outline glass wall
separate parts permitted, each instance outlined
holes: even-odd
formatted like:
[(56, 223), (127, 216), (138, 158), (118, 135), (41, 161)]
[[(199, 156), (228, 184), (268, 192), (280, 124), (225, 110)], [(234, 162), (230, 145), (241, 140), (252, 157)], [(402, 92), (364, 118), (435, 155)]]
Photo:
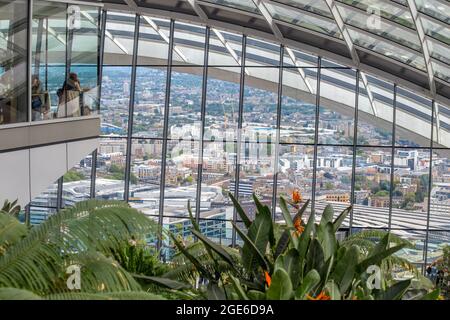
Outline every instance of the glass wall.
[[(188, 201), (203, 230), (214, 241), (234, 245), (230, 222), (238, 219), (228, 196), (229, 191), (238, 197), (250, 216), (254, 214), (253, 192), (272, 209), (276, 220), (283, 220), (275, 196), (291, 197), (293, 190), (298, 190), (304, 199), (311, 199), (315, 210), (320, 213), (327, 204), (333, 204), (336, 214), (351, 204), (355, 208), (342, 227), (352, 232), (369, 229), (390, 230), (414, 243), (415, 247), (402, 253), (420, 266), (438, 255), (441, 244), (446, 242), (450, 224), (448, 189), (450, 169), (447, 135), (449, 131), (447, 106), (439, 105), (439, 118), (435, 104), (411, 91), (330, 61), (256, 38), (191, 24), (151, 17), (108, 12), (107, 19), (101, 97), (101, 142), (96, 157), (95, 189), (97, 198), (126, 200), (167, 229), (176, 232), (187, 241), (193, 240), (187, 215)], [(174, 253), (169, 239), (165, 239), (161, 244), (167, 259)], [(87, 176), (87, 168), (80, 164), (72, 174)], [(70, 186), (64, 182), (65, 191)]]
[(98, 97), (99, 91), (98, 64), (100, 44), (100, 10), (94, 7), (42, 1), (33, 1), (32, 40), (32, 83), (31, 108), (33, 121), (90, 115), (97, 112), (99, 101)]
[(12, 1), (8, 0), (1, 0), (0, 3), (0, 125), (4, 124), (8, 124), (28, 121), (27, 82), (27, 63), (28, 55), (27, 51), (28, 25), (28, 0), (22, 0)]

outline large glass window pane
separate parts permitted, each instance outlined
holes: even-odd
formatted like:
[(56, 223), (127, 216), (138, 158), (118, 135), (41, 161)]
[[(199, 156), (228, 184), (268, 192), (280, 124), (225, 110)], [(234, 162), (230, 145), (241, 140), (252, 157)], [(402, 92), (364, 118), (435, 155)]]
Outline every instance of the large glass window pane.
[(429, 229), (450, 230), (450, 155), (450, 149), (434, 149), (432, 157), (432, 183), (430, 197), (430, 222)]
[[(100, 11), (97, 7), (81, 6), (69, 6), (68, 10), (70, 14), (75, 14), (75, 22), (72, 26), (69, 22), (68, 35), (69, 41), (68, 43), (71, 47), (67, 63), (71, 63), (67, 82), (68, 86), (67, 90), (68, 100), (67, 116), (77, 116), (90, 115), (97, 112), (99, 103), (98, 93), (99, 94), (98, 86), (99, 82), (97, 73), (99, 68), (98, 64), (100, 37)], [(77, 92), (74, 96), (70, 96), (70, 90), (74, 89), (69, 87), (74, 73), (79, 81), (79, 88), (75, 88)], [(72, 103), (74, 110), (70, 109)], [(80, 18), (77, 19), (79, 10)]]
[(236, 150), (234, 142), (225, 142), (219, 140), (215, 142), (205, 142), (203, 149), (202, 176), (200, 218), (205, 218), (216, 217), (220, 215), (222, 219), (232, 219), (234, 208), (227, 193), (234, 190), (234, 183), (236, 172)]
[(107, 36), (105, 37), (104, 58), (104, 65), (131, 65), (134, 45), (135, 15), (116, 12), (112, 11), (108, 11), (106, 24)]
[(321, 93), (320, 105), (318, 143), (323, 144), (335, 144), (352, 145), (354, 134), (354, 117), (355, 99), (356, 71), (349, 69), (321, 69), (320, 95)]
[(129, 198), (132, 206), (138, 209), (148, 216), (157, 216), (159, 213), (161, 172), (162, 150), (163, 140), (143, 139), (133, 139), (131, 149), (131, 163), (130, 186), (130, 191)]
[(206, 98), (205, 121), (205, 131), (203, 139), (206, 141), (225, 141), (232, 142), (237, 139), (239, 104), (240, 84), (240, 68), (233, 67), (226, 70), (220, 70), (213, 68), (208, 68), (208, 77)]
[(317, 151), (316, 184), (316, 193), (315, 197), (317, 212), (321, 212), (325, 206), (329, 203), (336, 207), (334, 212), (346, 207), (350, 204), (351, 192), (353, 153), (352, 148), (344, 147), (319, 146)]
[(202, 26), (183, 23), (176, 21), (174, 31), (174, 44), (172, 62), (175, 65), (204, 65), (204, 54), (205, 38), (206, 28)]
[(246, 76), (245, 81), (243, 108), (242, 141), (260, 142), (264, 142), (268, 143), (275, 142), (276, 136), (275, 132), (277, 121), (277, 111), (279, 68), (249, 68), (249, 75)]
[[(361, 79), (359, 86), (360, 93), (358, 100), (358, 118), (357, 145), (388, 146), (392, 146), (393, 110), (393, 88), (392, 84), (382, 81), (372, 77), (367, 77), (367, 88)], [(368, 98), (371, 94), (372, 99)]]
[(396, 133), (395, 142), (397, 146), (420, 147), (430, 147), (431, 131), (432, 105), (431, 100), (419, 96), (412, 92), (398, 87), (396, 101)]
[(246, 66), (280, 66), (280, 46), (270, 42), (265, 41), (250, 37), (247, 37), (246, 56)]
[(387, 228), (389, 219), (390, 194), (391, 160), (392, 151), (391, 148), (385, 148), (378, 147), (374, 148), (358, 148), (356, 152), (354, 198), (354, 204), (353, 225), (371, 228)]
[(160, 65), (167, 65), (169, 46), (168, 42), (170, 33), (169, 29), (170, 25), (170, 21), (165, 19), (160, 19), (148, 16), (141, 16), (140, 21), (139, 35), (138, 56), (137, 64), (141, 66), (145, 65), (149, 66)]
[(63, 176), (63, 184), (62, 205), (63, 207), (67, 206), (71, 206), (80, 201), (88, 200), (90, 197), (91, 180), (92, 160), (92, 155), (88, 155), (84, 158)]
[(0, 124), (23, 122), (28, 120), (27, 85), (27, 31), (28, 21), (27, 17), (28, 7), (28, 1), (24, 0), (12, 1), (6, 1), (2, 0), (0, 3), (0, 104)]
[(144, 67), (137, 67), (136, 74), (135, 102), (134, 106), (133, 125), (132, 137), (153, 138), (162, 138), (163, 134), (164, 120), (164, 111), (166, 91), (166, 84), (167, 72), (165, 67), (158, 68)]
[(240, 200), (250, 202), (252, 201), (252, 193), (256, 194), (262, 203), (266, 204), (271, 207), (273, 192), (273, 179), (275, 172), (275, 144), (269, 141), (251, 142), (247, 137), (242, 142), (240, 146), (240, 171), (239, 190), (238, 195)]
[(315, 93), (317, 84), (316, 77), (316, 69), (285, 68), (283, 71), (282, 84), (283, 82), (281, 107), (280, 132), (280, 142), (285, 143), (299, 143), (303, 144), (314, 143), (315, 136), (316, 110), (316, 97)]
[(100, 141), (100, 145), (98, 150), (96, 174), (96, 198), (108, 200), (124, 200), (124, 188), (125, 170), (126, 156), (127, 140), (120, 138), (102, 138)]
[(392, 228), (401, 229), (413, 228), (418, 229), (426, 229), (427, 221), (427, 210), (429, 186), (430, 149), (396, 149), (394, 155), (394, 172), (392, 208)]
[(113, 135), (126, 136), (128, 128), (130, 90), (131, 76), (131, 67), (105, 66), (103, 68), (102, 90), (101, 105), (101, 135)]
[(99, 28), (100, 10), (96, 7), (73, 5), (43, 1), (35, 1), (33, 8), (33, 20), (32, 41), (33, 55), (32, 60), (33, 64), (32, 87), (32, 120), (45, 120), (55, 118), (74, 117), (94, 114), (98, 109), (98, 65), (100, 32)]
[(166, 158), (166, 165), (164, 199), (164, 210), (163, 214), (167, 216), (186, 216), (188, 202), (189, 200), (193, 211), (195, 211), (196, 201), (196, 195), (198, 176), (199, 152), (200, 142), (192, 139), (182, 139), (178, 140), (167, 140), (168, 148)]
[[(275, 218), (282, 220), (281, 210), (279, 207), (279, 199), (281, 195), (286, 199), (292, 200), (293, 190), (299, 190), (303, 200), (312, 199), (313, 170), (314, 151), (314, 147), (310, 145), (280, 145), (279, 159), (278, 164), (277, 193), (277, 205)], [(312, 208), (310, 205), (308, 209)]]
[(241, 65), (242, 47), (242, 35), (228, 32), (215, 28), (211, 28), (209, 45), (208, 64), (212, 66), (231, 66), (236, 67)]
[(172, 69), (171, 80), (170, 100), (169, 113), (169, 130), (168, 137), (172, 139), (189, 139), (200, 140), (201, 116), (201, 106), (203, 75), (203, 67), (178, 67)]

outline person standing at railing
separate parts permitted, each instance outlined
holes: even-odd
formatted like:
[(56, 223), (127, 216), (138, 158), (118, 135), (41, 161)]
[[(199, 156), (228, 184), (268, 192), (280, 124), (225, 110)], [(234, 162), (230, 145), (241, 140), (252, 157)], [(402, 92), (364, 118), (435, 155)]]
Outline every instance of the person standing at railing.
[(59, 98), (58, 117), (73, 116), (81, 116), (80, 103), (80, 95), (82, 91), (79, 79), (77, 74), (71, 71), (68, 78), (64, 83), (62, 88), (58, 90), (57, 94)]
[(42, 114), (42, 108), (44, 104), (42, 100), (42, 93), (41, 82), (38, 75), (33, 75), (32, 78), (32, 121), (41, 120)]

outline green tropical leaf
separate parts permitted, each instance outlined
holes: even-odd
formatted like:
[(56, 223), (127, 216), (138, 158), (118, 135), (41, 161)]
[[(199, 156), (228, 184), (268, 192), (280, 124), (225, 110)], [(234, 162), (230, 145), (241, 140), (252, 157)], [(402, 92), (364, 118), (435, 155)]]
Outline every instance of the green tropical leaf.
[(270, 268), (268, 263), (265, 258), (264, 254), (262, 254), (253, 242), (246, 234), (241, 231), (237, 225), (233, 222), (232, 223), (232, 224), (238, 234), (244, 242), (244, 246), (245, 244), (250, 252), (252, 253), (247, 256), (246, 261), (243, 261), (244, 268), (246, 268), (246, 270), (251, 271), (252, 269), (253, 258), (255, 258), (258, 262), (261, 267), (265, 270), (269, 270)]
[(332, 205), (328, 204), (325, 208), (322, 214), (321, 220), (320, 221), (320, 225), (325, 226), (328, 222), (332, 222), (333, 220), (334, 213), (334, 209)]
[(380, 294), (376, 296), (378, 300), (399, 300), (402, 298), (406, 291), (409, 287), (411, 283), (411, 279), (400, 281), (388, 288)]
[(313, 291), (318, 284), (320, 283), (321, 279), (319, 274), (316, 269), (311, 269), (305, 276), (302, 283), (301, 284), (297, 289), (295, 293), (295, 298), (298, 300), (304, 300), (306, 299), (306, 295)]
[(287, 207), (286, 200), (282, 197), (280, 197), (280, 206), (287, 228), (287, 230), (290, 236), (290, 238), (295, 249), (296, 248), (298, 247), (298, 239), (295, 233), (294, 234), (295, 229), (291, 215)]
[(208, 279), (212, 279), (213, 277), (211, 273), (206, 269), (205, 269), (199, 261), (187, 251), (181, 243), (176, 239), (174, 235), (170, 234), (170, 236), (175, 244), (179, 251), (183, 253), (183, 254), (195, 267), (200, 274), (204, 277)]
[(0, 288), (0, 300), (41, 300), (42, 298), (34, 293), (30, 291), (22, 289), (14, 288), (10, 288), (6, 287), (8, 288)]
[(207, 296), (208, 300), (225, 300), (226, 298), (226, 293), (224, 289), (219, 287), (219, 286), (216, 282), (210, 281), (207, 286)]
[(28, 231), (27, 227), (19, 222), (17, 219), (10, 215), (2, 212), (0, 212), (0, 257), (7, 249), (7, 248), (16, 243), (27, 235)]
[(346, 218), (353, 208), (352, 206), (349, 206), (341, 212), (341, 214), (335, 219), (333, 223), (333, 227), (334, 233), (337, 232), (340, 227), (345, 220)]
[(306, 261), (306, 270), (310, 270), (315, 269), (321, 274), (325, 265), (325, 262), (323, 249), (319, 241), (315, 238), (312, 238), (310, 246), (307, 254)]
[(198, 231), (196, 230), (191, 230), (194, 235), (201, 241), (203, 242), (205, 246), (212, 250), (216, 253), (226, 262), (234, 269), (234, 262), (231, 256), (222, 246), (218, 245), (212, 241), (210, 240)]
[(314, 228), (315, 216), (314, 212), (311, 212), (311, 214), (309, 218), (305, 228), (299, 239), (298, 252), (299, 250), (300, 260), (304, 260), (308, 249), (310, 244), (311, 234), (312, 233)]
[[(275, 248), (274, 255), (274, 259), (275, 259), (286, 250), (289, 244), (290, 240), (290, 235), (288, 230), (285, 230), (280, 237), (277, 243), (276, 250)], [(293, 221), (296, 221), (297, 219), (301, 219), (309, 204), (310, 200), (308, 199), (305, 203), (298, 211), (296, 215), (294, 216)]]
[(244, 245), (242, 251), (242, 260), (244, 268), (248, 270), (253, 270), (254, 266), (257, 265), (257, 258), (253, 248), (251, 247), (255, 246), (260, 254), (264, 257), (268, 245), (271, 231), (273, 227), (272, 220), (269, 212), (265, 211), (261, 211), (255, 218), (252, 224), (248, 229), (247, 235), (249, 239), (254, 244), (251, 245), (244, 241)]
[(192, 212), (192, 209), (190, 203), (190, 198), (188, 201), (187, 209), (188, 207), (188, 212), (191, 223), (193, 226), (194, 230), (200, 232), (200, 229), (198, 224)]
[(231, 280), (236, 293), (238, 296), (240, 300), (249, 300), (249, 299), (246, 294), (241, 285), (239, 279), (235, 278), (234, 276), (230, 275), (230, 278)]
[(234, 206), (241, 219), (246, 227), (247, 228), (249, 228), (252, 223), (251, 221), (239, 203), (230, 192), (228, 194), (233, 203)]
[(169, 289), (177, 290), (190, 289), (192, 286), (189, 284), (184, 283), (174, 280), (162, 277), (158, 277), (141, 275), (133, 274), (133, 277), (137, 279), (146, 280), (150, 282)]
[(359, 250), (358, 246), (351, 246), (347, 251), (346, 249), (342, 258), (338, 260), (334, 269), (331, 275), (330, 274), (330, 279), (339, 285), (341, 295), (345, 293), (351, 285), (356, 269), (356, 265), (358, 264)]
[(300, 282), (301, 266), (301, 261), (299, 257), (298, 251), (296, 249), (292, 248), (284, 255), (278, 257), (275, 264), (275, 269), (280, 268), (284, 269), (288, 273), (290, 278), (292, 282), (293, 287), (296, 288)]
[(266, 298), (269, 300), (290, 300), (293, 294), (293, 290), (292, 283), (287, 272), (281, 268), (277, 268), (272, 276), (271, 284), (269, 288), (266, 292)]

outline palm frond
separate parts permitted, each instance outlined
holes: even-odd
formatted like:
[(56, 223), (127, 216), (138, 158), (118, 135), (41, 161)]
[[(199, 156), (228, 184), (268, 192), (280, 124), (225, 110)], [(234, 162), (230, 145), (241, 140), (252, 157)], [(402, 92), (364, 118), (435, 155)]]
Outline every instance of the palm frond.
[(0, 300), (41, 300), (41, 297), (37, 295), (30, 291), (16, 288), (4, 287), (6, 288), (0, 288)]
[(154, 294), (140, 291), (141, 292), (122, 292), (100, 293), (94, 293), (74, 292), (70, 292), (54, 294), (43, 297), (48, 300), (165, 300), (165, 298), (159, 295)]
[[(90, 200), (76, 204), (73, 208), (66, 209), (51, 217), (42, 224), (32, 229), (25, 238), (9, 248), (0, 258), (0, 287), (14, 287), (27, 289), (39, 294), (46, 294), (54, 292), (55, 286), (60, 289), (62, 279), (65, 275), (65, 268), (67, 261), (79, 255), (78, 259), (82, 259), (85, 252), (91, 253), (98, 251), (106, 254), (114, 248), (118, 248), (123, 242), (133, 237), (144, 237), (158, 228), (154, 222), (138, 211), (129, 207), (127, 203), (116, 201), (108, 201)], [(131, 290), (139, 287), (131, 276), (122, 269), (117, 267), (106, 273), (108, 278), (101, 278), (101, 272), (94, 274), (105, 281), (105, 286), (123, 290)], [(106, 264), (102, 255), (97, 255), (96, 259), (87, 260), (95, 266), (94, 262)], [(115, 267), (111, 259), (108, 265)], [(113, 274), (117, 275), (112, 284)], [(87, 275), (86, 280), (90, 279)]]
[[(191, 283), (195, 281), (199, 275), (195, 267), (184, 255), (177, 253), (173, 258), (171, 264), (171, 269), (163, 276), (172, 279), (177, 279)], [(203, 243), (199, 242), (195, 242), (187, 246), (186, 250), (200, 262), (204, 268), (212, 272), (216, 270), (223, 272), (227, 272), (232, 271), (232, 267), (218, 256), (217, 257), (217, 267), (206, 250)], [(234, 262), (234, 267), (239, 269), (241, 264), (239, 252), (235, 249), (227, 247), (223, 247), (229, 254)]]
[[(363, 239), (366, 240), (370, 240), (371, 243), (375, 243), (385, 237), (388, 232), (383, 230), (364, 230), (359, 232), (358, 232), (351, 235), (342, 241), (342, 245), (350, 244), (354, 241)], [(409, 241), (400, 237), (400, 236), (390, 233), (390, 242), (396, 245), (405, 244), (407, 248), (414, 248), (414, 245)], [(365, 245), (363, 244), (369, 245), (369, 242), (360, 241), (360, 245)]]
[(26, 236), (28, 230), (25, 225), (21, 224), (17, 219), (10, 215), (4, 212), (0, 212), (0, 257), (5, 251), (6, 253), (7, 248), (14, 244)]

